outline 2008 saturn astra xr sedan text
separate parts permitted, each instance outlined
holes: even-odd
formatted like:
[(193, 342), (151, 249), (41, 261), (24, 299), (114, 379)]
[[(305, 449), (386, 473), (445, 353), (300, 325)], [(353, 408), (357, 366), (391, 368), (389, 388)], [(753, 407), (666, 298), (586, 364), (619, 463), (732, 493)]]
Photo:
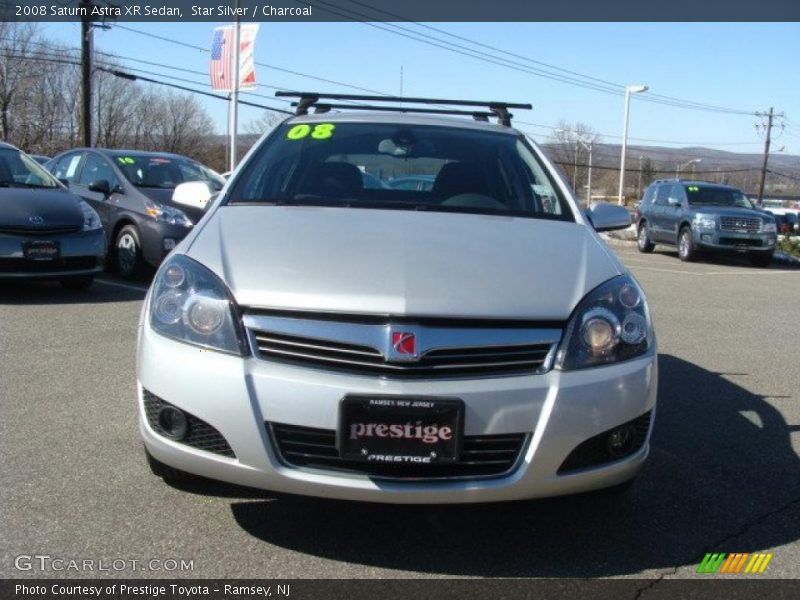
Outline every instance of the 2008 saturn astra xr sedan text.
[[(330, 102), (359, 97), (299, 94), (297, 113), (264, 137), (233, 174), (207, 214), (160, 267), (143, 306), (138, 335), (137, 384), (141, 432), (152, 471), (167, 479), (197, 475), (262, 489), (333, 498), (399, 503), (484, 502), (551, 496), (604, 488), (618, 489), (632, 480), (646, 459), (655, 414), (657, 381), (656, 341), (644, 292), (595, 231), (629, 227), (629, 213), (619, 206), (600, 204), (584, 212), (542, 150), (510, 126), (509, 109), (529, 106), (505, 104), (436, 100), (436, 104), (479, 107), (451, 112), (475, 119), (448, 117), (419, 98), (412, 114), (408, 98), (393, 111)], [(401, 177), (434, 178), (429, 189), (364, 186), (365, 174), (384, 183)]]

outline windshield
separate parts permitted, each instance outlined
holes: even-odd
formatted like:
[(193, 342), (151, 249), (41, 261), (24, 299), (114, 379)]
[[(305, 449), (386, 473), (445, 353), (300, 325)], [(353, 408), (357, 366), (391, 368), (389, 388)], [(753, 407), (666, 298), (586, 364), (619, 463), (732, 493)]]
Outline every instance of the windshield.
[(740, 191), (726, 188), (707, 187), (690, 185), (685, 187), (688, 199), (690, 205), (707, 205), (729, 207), (735, 207), (752, 209), (754, 207), (750, 200)]
[(229, 204), (258, 203), (419, 210), (508, 215), (573, 220), (571, 211), (534, 153), (521, 136), (453, 127), (363, 123), (311, 123), (280, 126), (251, 158), (228, 198)]
[(200, 164), (185, 158), (167, 157), (144, 155), (129, 154), (122, 156), (115, 156), (114, 160), (127, 180), (135, 186), (139, 187), (173, 189), (178, 185), (185, 182), (200, 181), (211, 183), (216, 190), (221, 189), (224, 182), (215, 172)]
[(0, 148), (0, 187), (59, 188), (59, 183), (34, 160), (18, 150), (11, 148)]

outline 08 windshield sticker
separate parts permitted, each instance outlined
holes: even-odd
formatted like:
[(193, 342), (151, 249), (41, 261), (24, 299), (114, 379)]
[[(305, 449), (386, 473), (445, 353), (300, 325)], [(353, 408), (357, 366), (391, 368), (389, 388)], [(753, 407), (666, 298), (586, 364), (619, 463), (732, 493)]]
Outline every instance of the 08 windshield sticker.
[(319, 123), (312, 128), (309, 124), (300, 124), (296, 125), (289, 130), (286, 135), (286, 139), (295, 141), (304, 139), (310, 136), (314, 140), (324, 140), (332, 137), (335, 129), (335, 125), (331, 123)]
[(695, 192), (699, 191), (699, 187), (697, 186), (690, 186), (686, 189), (691, 192)]
[(135, 164), (136, 161), (133, 158), (129, 157), (118, 157), (117, 160), (120, 163), (126, 165), (130, 165)]

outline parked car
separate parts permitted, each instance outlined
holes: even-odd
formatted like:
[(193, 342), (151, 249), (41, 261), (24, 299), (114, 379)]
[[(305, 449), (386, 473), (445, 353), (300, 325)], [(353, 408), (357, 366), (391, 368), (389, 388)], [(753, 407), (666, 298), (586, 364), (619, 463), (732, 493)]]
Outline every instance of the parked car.
[(680, 259), (686, 261), (696, 260), (703, 252), (745, 252), (755, 266), (765, 267), (770, 264), (776, 245), (776, 223), (773, 216), (756, 208), (740, 189), (714, 183), (670, 179), (655, 181), (646, 190), (640, 206), (636, 214), (638, 245), (639, 252), (652, 252), (656, 243), (677, 246)]
[(767, 208), (766, 210), (775, 218), (777, 225), (777, 234), (795, 236), (800, 235), (800, 212), (792, 209), (781, 209)]
[[(398, 112), (304, 113), (310, 103), (326, 95), (301, 96), (299, 114), (283, 122), (250, 153), (223, 195), (158, 270), (141, 312), (136, 373), (140, 428), (152, 472), (169, 479), (193, 474), (264, 489), (332, 498), (401, 503), (480, 502), (551, 496), (626, 485), (636, 475), (648, 455), (657, 391), (656, 344), (644, 291), (596, 232), (629, 227), (629, 212), (617, 205), (599, 204), (584, 213), (541, 149), (512, 127), (506, 110), (520, 105), (493, 104), (500, 123)], [(436, 166), (431, 191), (365, 188), (359, 166), (366, 162), (382, 172)]]
[(138, 277), (146, 264), (156, 267), (204, 214), (201, 208), (179, 205), (172, 200), (175, 189), (181, 183), (199, 181), (207, 183), (219, 191), (225, 182), (219, 175), (199, 163), (180, 155), (129, 150), (88, 149), (84, 148), (62, 153), (47, 163), (47, 168), (58, 178), (66, 183), (98, 212), (109, 241), (109, 258), (120, 275), (126, 278)]
[(33, 159), (9, 144), (0, 143), (0, 281), (14, 279), (58, 279), (66, 288), (81, 289), (90, 286), (95, 274), (102, 270), (106, 245), (105, 237), (98, 214), (84, 201), (68, 190)]

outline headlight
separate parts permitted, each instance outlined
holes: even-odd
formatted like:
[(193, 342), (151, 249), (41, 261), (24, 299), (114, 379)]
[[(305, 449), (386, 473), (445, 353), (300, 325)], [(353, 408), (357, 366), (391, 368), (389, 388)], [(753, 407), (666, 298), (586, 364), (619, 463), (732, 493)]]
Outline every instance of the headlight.
[(776, 233), (777, 229), (776, 222), (772, 221), (765, 221), (762, 223), (762, 227), (761, 231), (765, 233)]
[(183, 255), (175, 255), (165, 262), (156, 274), (150, 301), (150, 323), (152, 328), (161, 334), (185, 342), (240, 355), (245, 353), (244, 337), (240, 331), (239, 321), (235, 314), (235, 304), (223, 282), (205, 267)]
[(184, 212), (179, 209), (162, 205), (148, 200), (145, 200), (145, 207), (149, 215), (157, 221), (185, 227), (192, 227), (193, 223)]
[(572, 313), (556, 356), (555, 367), (562, 370), (573, 370), (626, 360), (646, 353), (653, 344), (653, 332), (645, 297), (637, 282), (627, 274), (610, 280), (596, 288), (584, 297)]
[(694, 224), (697, 228), (706, 229), (715, 229), (716, 225), (716, 219), (714, 215), (699, 213), (695, 215)]
[(98, 214), (86, 201), (81, 200), (79, 203), (84, 216), (83, 231), (95, 230), (103, 227)]

